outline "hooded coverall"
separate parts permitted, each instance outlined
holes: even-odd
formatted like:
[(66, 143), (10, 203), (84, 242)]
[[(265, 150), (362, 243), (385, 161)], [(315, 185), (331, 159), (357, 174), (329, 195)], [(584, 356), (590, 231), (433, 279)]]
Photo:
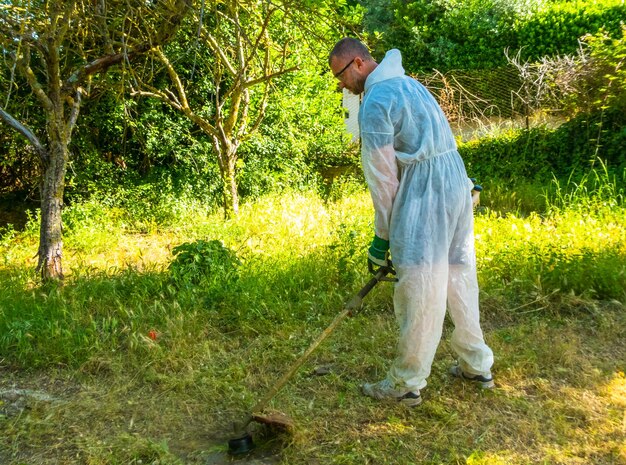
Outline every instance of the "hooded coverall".
[(394, 308), (400, 331), (397, 355), (386, 377), (397, 387), (418, 390), (426, 386), (437, 347), (441, 338), (447, 303), (454, 327), (451, 344), (458, 357), (461, 369), (467, 374), (489, 376), (494, 354), (485, 343), (479, 321), (478, 290), (473, 230), (472, 183), (468, 177), (448, 122), (438, 103), (425, 87), (416, 80), (404, 74), (400, 52), (394, 49), (387, 52), (385, 57), (366, 79), (359, 119), (362, 142), (362, 164), (375, 209), (375, 234), (390, 241), (390, 250), (398, 280), (394, 290)]

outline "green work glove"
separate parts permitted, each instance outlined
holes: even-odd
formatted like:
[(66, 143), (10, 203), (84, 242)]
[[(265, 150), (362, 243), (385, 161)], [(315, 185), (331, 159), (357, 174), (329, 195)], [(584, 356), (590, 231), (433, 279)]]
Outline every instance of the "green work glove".
[(373, 240), (368, 250), (368, 262), (370, 266), (384, 267), (389, 266), (389, 241), (381, 238), (375, 235)]

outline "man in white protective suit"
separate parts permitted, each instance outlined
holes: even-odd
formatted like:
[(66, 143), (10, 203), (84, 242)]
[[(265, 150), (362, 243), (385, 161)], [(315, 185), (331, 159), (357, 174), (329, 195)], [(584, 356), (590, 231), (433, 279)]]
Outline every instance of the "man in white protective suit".
[(421, 403), (420, 390), (426, 386), (437, 347), (440, 342), (447, 305), (455, 327), (450, 342), (459, 362), (450, 369), (451, 374), (485, 388), (494, 387), (492, 375), (493, 353), (484, 340), (479, 320), (478, 290), (473, 229), (472, 183), (468, 177), (448, 122), (438, 103), (425, 87), (416, 80), (404, 74), (400, 52), (394, 49), (387, 52), (380, 64), (375, 62), (365, 46), (356, 39), (344, 38), (336, 44), (329, 57), (329, 65), (341, 88), (363, 96), (359, 114), (363, 168), (375, 209), (375, 235), (368, 252), (368, 261), (377, 266), (387, 266), (391, 254), (398, 281), (394, 290), (394, 308), (400, 331), (397, 355), (384, 380), (362, 386), (363, 393), (375, 399), (398, 401), (410, 407)]

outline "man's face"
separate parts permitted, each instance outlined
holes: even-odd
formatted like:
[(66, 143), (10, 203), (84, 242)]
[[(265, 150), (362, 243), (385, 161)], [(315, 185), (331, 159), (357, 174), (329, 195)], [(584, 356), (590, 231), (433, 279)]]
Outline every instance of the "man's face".
[(358, 95), (364, 91), (364, 87), (366, 76), (363, 75), (363, 60), (359, 57), (346, 58), (335, 56), (331, 59), (330, 67), (333, 74), (339, 81), (338, 87), (341, 89), (345, 88), (353, 94)]

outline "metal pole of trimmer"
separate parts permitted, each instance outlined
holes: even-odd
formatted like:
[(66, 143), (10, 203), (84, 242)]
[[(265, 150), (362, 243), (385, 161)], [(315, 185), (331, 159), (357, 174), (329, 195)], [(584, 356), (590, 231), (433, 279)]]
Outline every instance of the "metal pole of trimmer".
[(344, 306), (344, 310), (339, 314), (335, 318), (332, 322), (318, 337), (300, 357), (278, 381), (274, 385), (263, 398), (258, 401), (252, 408), (249, 414), (240, 422), (234, 424), (235, 433), (245, 435), (247, 426), (254, 420), (254, 413), (262, 411), (271, 400), (289, 380), (304, 363), (315, 349), (331, 334), (341, 321), (350, 316), (361, 306), (363, 298), (381, 281), (394, 281), (385, 277), (389, 274), (395, 274), (392, 267), (381, 267), (376, 272), (375, 276)]

